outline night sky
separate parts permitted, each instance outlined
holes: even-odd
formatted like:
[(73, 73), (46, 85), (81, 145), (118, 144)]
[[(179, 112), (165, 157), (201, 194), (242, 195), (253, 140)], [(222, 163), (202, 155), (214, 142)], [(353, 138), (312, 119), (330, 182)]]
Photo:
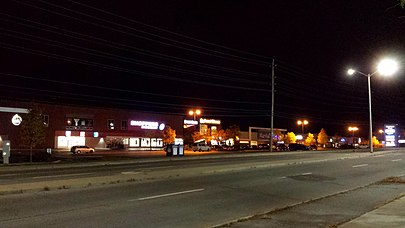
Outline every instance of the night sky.
[(374, 129), (382, 128), (384, 124), (396, 123), (405, 126), (405, 9), (400, 8), (398, 0), (341, 1), (227, 1), (157, 1), (153, 0), (137, 1), (82, 1), (53, 1), (18, 0), (0, 2), (0, 98), (30, 101), (45, 101), (60, 104), (75, 104), (132, 109), (158, 113), (185, 115), (190, 108), (202, 108), (204, 117), (222, 119), (225, 128), (232, 124), (238, 124), (244, 131), (249, 126), (270, 127), (271, 89), (271, 61), (275, 59), (276, 90), (274, 127), (300, 132), (301, 128), (295, 123), (299, 119), (306, 119), (310, 122), (306, 129), (317, 134), (323, 126), (329, 135), (350, 135), (346, 128), (353, 124), (360, 128), (359, 134), (366, 137), (368, 130), (368, 101), (367, 78), (360, 75), (349, 76), (345, 73), (350, 66), (366, 73), (374, 73), (378, 59), (387, 56), (397, 59), (402, 70), (389, 78), (384, 78), (377, 74), (371, 79)]

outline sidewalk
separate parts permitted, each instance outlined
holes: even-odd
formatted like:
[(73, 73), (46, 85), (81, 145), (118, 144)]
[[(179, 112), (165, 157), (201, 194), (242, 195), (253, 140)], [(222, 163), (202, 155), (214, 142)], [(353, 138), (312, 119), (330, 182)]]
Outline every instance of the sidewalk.
[(361, 228), (365, 227), (370, 228), (378, 228), (382, 227), (391, 228), (405, 228), (405, 196), (402, 197), (391, 202), (377, 209), (367, 213), (359, 217), (340, 226), (340, 228)]

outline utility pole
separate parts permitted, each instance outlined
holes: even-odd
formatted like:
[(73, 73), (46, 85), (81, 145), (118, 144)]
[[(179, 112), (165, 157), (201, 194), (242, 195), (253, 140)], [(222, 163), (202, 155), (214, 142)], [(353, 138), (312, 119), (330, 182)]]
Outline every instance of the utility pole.
[(272, 152), (273, 151), (272, 146), (274, 145), (272, 145), (274, 126), (273, 127), (274, 121), (274, 105), (275, 87), (275, 67), (275, 61), (273, 58), (272, 62), (272, 66), (271, 83), (271, 90), (272, 94), (271, 99), (271, 126), (270, 143), (270, 152)]

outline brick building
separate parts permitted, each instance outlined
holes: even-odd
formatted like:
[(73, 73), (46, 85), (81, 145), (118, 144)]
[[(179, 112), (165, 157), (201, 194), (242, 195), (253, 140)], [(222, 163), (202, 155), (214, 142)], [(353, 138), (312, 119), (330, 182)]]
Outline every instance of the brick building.
[(72, 146), (77, 145), (86, 145), (97, 148), (107, 148), (111, 141), (119, 141), (127, 148), (134, 148), (142, 150), (162, 149), (163, 145), (161, 132), (163, 128), (169, 126), (176, 131), (176, 138), (182, 138), (183, 116), (170, 115), (149, 113), (137, 111), (121, 109), (102, 108), (73, 105), (61, 105), (38, 103), (7, 101), (0, 101), (0, 142), (2, 145), (2, 140), (10, 140), (13, 148), (22, 148), (20, 133), (21, 125), (19, 125), (19, 121), (24, 121), (24, 115), (35, 106), (39, 108), (42, 112), (47, 135), (45, 145), (46, 148), (62, 149), (68, 149)]

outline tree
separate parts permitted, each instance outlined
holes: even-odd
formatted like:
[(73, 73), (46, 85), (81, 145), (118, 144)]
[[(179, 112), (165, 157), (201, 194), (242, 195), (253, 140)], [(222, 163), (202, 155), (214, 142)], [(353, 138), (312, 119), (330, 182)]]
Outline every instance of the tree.
[(200, 132), (199, 131), (195, 131), (192, 136), (194, 142), (199, 140), (204, 139), (204, 135), (200, 134)]
[(328, 135), (327, 135), (325, 130), (323, 129), (325, 128), (322, 128), (318, 135), (318, 143), (321, 144), (323, 145), (321, 146), (323, 146), (328, 143)]
[(397, 0), (399, 1), (402, 8), (404, 8), (405, 6), (405, 0)]
[(314, 135), (312, 133), (308, 133), (308, 135), (306, 139), (305, 140), (305, 145), (308, 146), (315, 144), (316, 140), (315, 142)]
[(35, 107), (29, 111), (25, 116), (22, 121), (21, 136), (23, 145), (29, 147), (30, 149), (30, 162), (32, 162), (32, 152), (33, 148), (35, 148), (39, 146), (42, 146), (45, 141), (46, 135), (46, 127), (44, 123), (44, 121), (41, 110), (37, 107)]
[(273, 138), (273, 144), (277, 143), (277, 141), (283, 141), (285, 137), (284, 136), (280, 130), (275, 130), (274, 133), (275, 138)]
[(377, 136), (373, 136), (372, 140), (373, 144), (373, 146), (376, 146), (380, 144), (377, 138), (375, 137)]
[(285, 142), (286, 144), (295, 143), (296, 141), (296, 137), (294, 133), (292, 132), (288, 132), (286, 137)]
[(165, 128), (163, 132), (163, 142), (166, 144), (173, 144), (175, 141), (176, 135), (176, 131), (169, 126)]
[(226, 130), (226, 135), (227, 139), (231, 139), (229, 138), (235, 139), (240, 136), (240, 130), (239, 126), (235, 125), (233, 125), (229, 126)]

